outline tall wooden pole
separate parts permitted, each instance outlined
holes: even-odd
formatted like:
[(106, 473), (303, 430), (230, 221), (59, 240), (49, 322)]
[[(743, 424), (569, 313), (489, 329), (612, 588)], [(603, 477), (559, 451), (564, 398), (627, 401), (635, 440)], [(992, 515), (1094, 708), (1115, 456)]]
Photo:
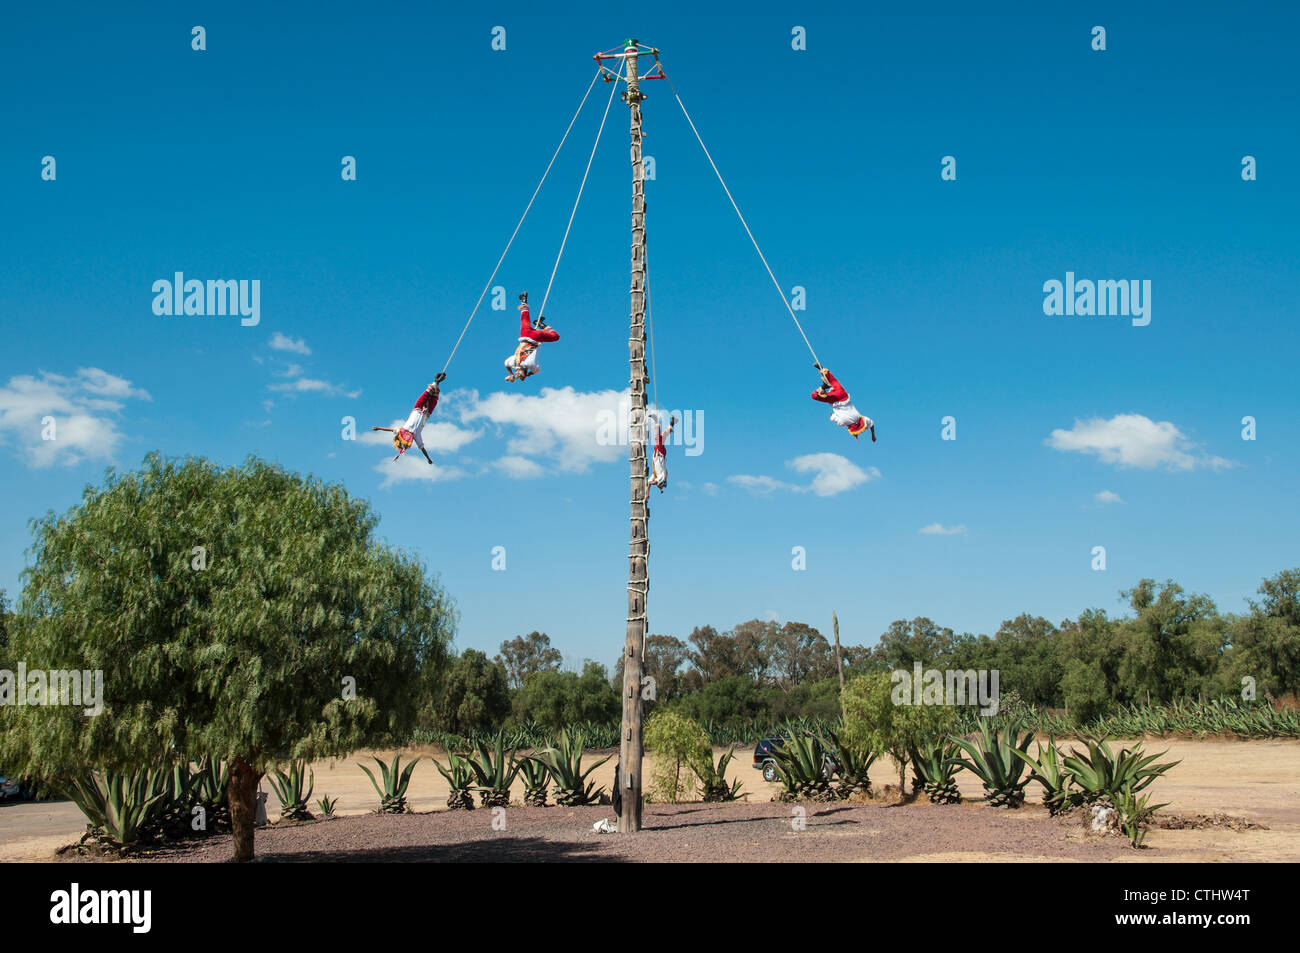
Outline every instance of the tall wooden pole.
[(630, 110), (631, 161), (633, 171), (631, 277), (631, 308), (629, 350), (631, 403), (630, 416), (630, 473), (631, 501), (628, 600), (620, 743), (620, 766), (621, 810), (618, 827), (620, 833), (639, 832), (642, 821), (642, 732), (643, 704), (641, 695), (648, 587), (648, 525), (646, 452), (645, 276), (645, 219), (644, 178), (637, 40), (630, 39), (625, 42), (626, 100)]
[(842, 717), (844, 713), (844, 701), (843, 697), (844, 683), (844, 679), (842, 655), (839, 634), (839, 630), (837, 614), (833, 611), (832, 615), (835, 650), (841, 697)]

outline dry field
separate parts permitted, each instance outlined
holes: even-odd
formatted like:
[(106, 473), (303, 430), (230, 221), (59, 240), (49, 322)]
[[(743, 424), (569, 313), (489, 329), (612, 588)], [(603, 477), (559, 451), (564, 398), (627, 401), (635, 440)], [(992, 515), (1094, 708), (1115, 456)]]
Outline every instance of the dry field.
[[(779, 786), (764, 782), (742, 750), (728, 773), (742, 780), (748, 799), (737, 805), (647, 805), (644, 836), (629, 838), (594, 833), (592, 823), (613, 814), (608, 807), (533, 809), (512, 806), (505, 814), (505, 830), (494, 830), (491, 811), (445, 812), (446, 783), (426, 758), (443, 754), (432, 748), (404, 749), (402, 757), (425, 756), (414, 772), (408, 798), (413, 815), (392, 818), (372, 815), (378, 797), (356, 762), (374, 764), (366, 755), (315, 764), (315, 798), (323, 794), (338, 798), (338, 818), (317, 824), (277, 827), (257, 833), (258, 854), (265, 859), (302, 860), (531, 860), (815, 860), (978, 861), (1059, 860), (1138, 862), (1183, 861), (1300, 861), (1300, 741), (1159, 741), (1146, 744), (1152, 752), (1169, 747), (1169, 758), (1183, 761), (1153, 786), (1157, 801), (1172, 802), (1165, 814), (1184, 816), (1227, 814), (1267, 828), (1239, 830), (1223, 826), (1152, 830), (1142, 851), (1130, 850), (1123, 839), (1087, 836), (1078, 822), (1052, 819), (1038, 805), (1037, 785), (1030, 784), (1028, 805), (1020, 811), (995, 810), (979, 803), (979, 782), (965, 771), (957, 776), (968, 802), (957, 806), (887, 803), (807, 805), (806, 831), (794, 830), (792, 806), (770, 801)], [(85, 826), (80, 812), (68, 801), (0, 806), (0, 861), (52, 861), (57, 848), (77, 840)], [(229, 857), (229, 838), (220, 837), (168, 854), (166, 859), (208, 861)], [(892, 763), (878, 763), (872, 774), (875, 787), (898, 782)], [(612, 759), (596, 772), (597, 783), (609, 788), (614, 770)], [(271, 793), (271, 818), (278, 816)]]

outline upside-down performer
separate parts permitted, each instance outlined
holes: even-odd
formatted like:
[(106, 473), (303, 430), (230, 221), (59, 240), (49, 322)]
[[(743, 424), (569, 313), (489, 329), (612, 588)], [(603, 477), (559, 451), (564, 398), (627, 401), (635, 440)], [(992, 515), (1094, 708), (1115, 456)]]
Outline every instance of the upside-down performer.
[(848, 393), (829, 370), (822, 367), (819, 363), (814, 363), (822, 378), (822, 385), (811, 393), (812, 399), (831, 405), (832, 409), (830, 417), (831, 421), (848, 429), (855, 439), (864, 431), (870, 430), (872, 442), (876, 442), (876, 437), (873, 420), (861, 414), (852, 404)]
[(525, 291), (519, 295), (520, 333), (518, 345), (515, 351), (504, 363), (508, 373), (505, 380), (509, 382), (520, 381), (540, 372), (540, 365), (537, 352), (541, 343), (552, 343), (558, 341), (560, 337), (559, 333), (552, 328), (548, 327), (544, 316), (539, 316), (535, 326), (532, 321), (527, 301), (528, 293)]
[(671, 419), (670, 426), (665, 432), (656, 420), (656, 433), (652, 459), (651, 479), (647, 483), (651, 486), (657, 486), (663, 492), (667, 484), (666, 459), (666, 439), (672, 432), (678, 419), (673, 415)]
[(422, 439), (422, 432), (429, 417), (437, 405), (440, 394), (439, 384), (447, 378), (445, 372), (440, 372), (419, 397), (415, 403), (405, 423), (399, 428), (381, 427), (375, 426), (371, 430), (393, 432), (393, 444), (398, 451), (394, 459), (398, 459), (413, 445), (417, 444), (429, 465), (433, 462), (426, 449)]

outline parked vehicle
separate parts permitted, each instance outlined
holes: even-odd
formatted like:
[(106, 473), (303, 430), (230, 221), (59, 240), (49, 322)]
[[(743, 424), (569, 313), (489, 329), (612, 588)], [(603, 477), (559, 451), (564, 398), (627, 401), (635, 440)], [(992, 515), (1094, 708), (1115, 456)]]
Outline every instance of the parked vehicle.
[[(785, 743), (786, 739), (780, 735), (775, 737), (760, 739), (755, 748), (753, 759), (753, 768), (762, 771), (762, 776), (765, 781), (774, 782), (779, 779), (776, 759), (774, 755), (774, 749), (778, 748)], [(832, 777), (839, 765), (839, 761), (834, 749), (824, 750), (824, 775), (828, 780)]]

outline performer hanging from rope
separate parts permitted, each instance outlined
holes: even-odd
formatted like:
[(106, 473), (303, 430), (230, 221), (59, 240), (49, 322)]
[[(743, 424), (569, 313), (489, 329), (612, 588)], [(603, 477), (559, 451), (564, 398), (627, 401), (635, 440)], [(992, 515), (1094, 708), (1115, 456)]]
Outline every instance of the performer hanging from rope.
[(508, 372), (505, 380), (509, 382), (520, 381), (541, 371), (537, 355), (538, 347), (543, 343), (552, 343), (558, 341), (560, 337), (559, 333), (552, 328), (548, 327), (544, 316), (539, 316), (536, 325), (532, 322), (527, 300), (529, 294), (525, 291), (519, 295), (520, 327), (519, 343), (513, 355), (504, 362)]
[(666, 459), (666, 437), (670, 436), (678, 419), (672, 415), (669, 429), (665, 432), (656, 420), (656, 433), (652, 459), (652, 466), (651, 477), (647, 485), (658, 487), (663, 492), (667, 484)]
[(822, 378), (822, 385), (811, 393), (812, 399), (831, 404), (832, 410), (830, 417), (831, 421), (847, 428), (856, 440), (865, 430), (870, 430), (872, 442), (877, 441), (873, 421), (859, 412), (852, 404), (848, 393), (829, 370), (822, 367), (818, 362), (814, 364)]
[(393, 444), (398, 451), (395, 459), (399, 459), (413, 444), (418, 445), (428, 464), (434, 464), (422, 441), (422, 432), (429, 417), (437, 405), (440, 395), (440, 383), (446, 379), (446, 372), (440, 372), (419, 397), (415, 403), (405, 423), (399, 428), (381, 427), (375, 426), (371, 430), (393, 432)]

